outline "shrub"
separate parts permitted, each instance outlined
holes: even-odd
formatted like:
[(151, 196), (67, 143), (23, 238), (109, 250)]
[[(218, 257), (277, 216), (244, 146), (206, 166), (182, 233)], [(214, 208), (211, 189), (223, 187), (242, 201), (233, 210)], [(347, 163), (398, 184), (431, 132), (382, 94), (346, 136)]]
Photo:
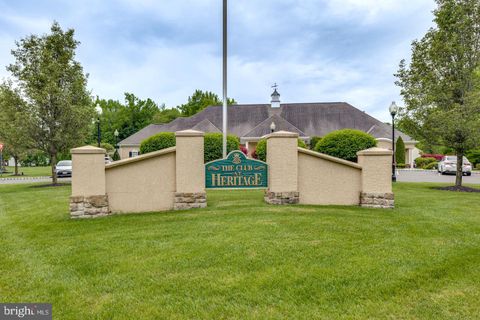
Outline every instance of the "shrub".
[[(206, 133), (204, 139), (204, 161), (207, 162), (222, 158), (223, 148), (223, 140), (222, 142), (223, 134), (221, 133)], [(240, 141), (238, 137), (234, 135), (227, 135), (227, 154), (234, 150), (239, 150)]]
[(244, 152), (244, 155), (248, 155), (248, 151), (246, 147), (244, 146), (240, 146), (240, 150), (241, 150), (243, 154)]
[(424, 154), (420, 157), (425, 158), (434, 158), (438, 161), (441, 161), (444, 155), (442, 154)]
[(424, 166), (424, 169), (428, 170), (432, 170), (437, 168), (438, 164), (436, 161), (434, 162), (428, 163), (428, 164)]
[[(263, 161), (266, 161), (267, 152), (267, 148), (266, 139), (261, 139), (257, 144), (255, 152), (252, 155), (253, 158)], [(297, 146), (303, 148), (307, 148), (307, 147), (304, 141), (300, 139), (298, 139)]]
[(172, 132), (161, 132), (150, 137), (142, 141), (140, 147), (140, 153), (143, 154), (164, 149), (167, 148), (172, 147), (176, 145), (175, 134)]
[(366, 149), (371, 148), (376, 146), (376, 141), (374, 137), (360, 130), (348, 129), (344, 129), (331, 132), (322, 138), (315, 147), (315, 151), (323, 153), (350, 161), (357, 161), (357, 152)]
[(115, 150), (114, 146), (109, 143), (105, 142), (101, 142), (100, 147), (106, 150), (106, 153), (109, 154), (113, 153)]
[(469, 150), (465, 155), (470, 162), (475, 165), (480, 164), (480, 148), (478, 149)]
[(401, 169), (406, 168), (406, 165), (403, 163), (398, 163), (397, 162), (396, 167)]
[(120, 156), (117, 148), (113, 154), (112, 159), (113, 161), (117, 161), (120, 160)]
[(317, 136), (313, 136), (310, 141), (310, 149), (313, 150), (314, 150), (314, 149), (316, 145), (322, 138), (323, 137)]
[(480, 170), (480, 163), (476, 164), (475, 168), (478, 170)]
[(396, 143), (395, 153), (395, 157), (396, 163), (401, 164), (405, 164), (405, 145), (402, 137), (400, 136), (399, 136)]
[(416, 158), (415, 161), (416, 167), (419, 168), (425, 169), (425, 167), (431, 163), (435, 163), (438, 161), (434, 158), (428, 158), (418, 157), (420, 158)]
[[(176, 142), (175, 134), (171, 132), (161, 132), (142, 141), (140, 148), (140, 153), (143, 154), (175, 146)], [(221, 133), (207, 133), (204, 137), (204, 161), (207, 162), (222, 158), (223, 145)], [(233, 135), (227, 135), (227, 153), (239, 149), (239, 138)]]

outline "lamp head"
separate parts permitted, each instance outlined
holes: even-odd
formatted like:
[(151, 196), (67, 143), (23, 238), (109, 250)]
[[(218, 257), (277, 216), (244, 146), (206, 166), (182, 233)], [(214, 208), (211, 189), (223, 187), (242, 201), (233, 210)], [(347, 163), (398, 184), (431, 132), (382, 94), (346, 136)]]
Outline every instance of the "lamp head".
[(274, 122), (272, 122), (270, 126), (271, 131), (274, 132), (276, 128), (276, 126)]
[(117, 129), (114, 131), (114, 136), (117, 137), (119, 136), (119, 133)]
[(395, 102), (396, 101), (393, 101), (390, 106), (389, 109), (389, 111), (393, 118), (398, 112), (398, 108), (399, 109)]
[(97, 103), (95, 109), (98, 115), (101, 115), (103, 111), (99, 104), (100, 103)]

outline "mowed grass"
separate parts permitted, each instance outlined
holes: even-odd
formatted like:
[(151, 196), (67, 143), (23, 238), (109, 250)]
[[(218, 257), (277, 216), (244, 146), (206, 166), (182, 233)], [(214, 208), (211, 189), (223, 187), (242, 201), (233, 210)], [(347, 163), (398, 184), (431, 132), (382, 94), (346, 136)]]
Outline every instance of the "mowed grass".
[(352, 207), (290, 206), (272, 206), (264, 204), (261, 191), (214, 191), (208, 193), (208, 208), (196, 211), (121, 215), (91, 220), (69, 220), (68, 199), (70, 187), (36, 188), (26, 185), (0, 185), (0, 302), (53, 302), (54, 319), (478, 319), (480, 315), (480, 194), (453, 193), (429, 189), (433, 184), (415, 184), (397, 183), (395, 187), (397, 208), (393, 210), (368, 209)]
[[(51, 176), (51, 167), (49, 166), (45, 166), (41, 167), (18, 167), (18, 174), (27, 177), (49, 176)], [(4, 173), (0, 175), (0, 179), (2, 178), (17, 177), (14, 175), (15, 171), (15, 167), (5, 167), (5, 168), (8, 173)]]

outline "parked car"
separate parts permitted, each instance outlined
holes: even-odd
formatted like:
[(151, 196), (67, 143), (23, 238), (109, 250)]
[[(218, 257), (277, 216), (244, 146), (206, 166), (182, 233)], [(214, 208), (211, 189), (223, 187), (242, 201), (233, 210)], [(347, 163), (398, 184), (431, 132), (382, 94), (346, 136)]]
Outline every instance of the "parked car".
[(108, 155), (105, 155), (105, 164), (109, 164), (109, 163), (113, 162), (112, 158)]
[[(454, 174), (456, 173), (457, 165), (457, 156), (444, 156), (440, 162), (438, 164), (438, 172), (442, 174)], [(472, 171), (472, 165), (465, 156), (464, 158), (463, 156), (463, 166), (462, 171), (463, 175), (465, 175), (470, 176)]]
[(63, 161), (59, 161), (55, 167), (55, 170), (57, 177), (71, 177), (72, 173), (72, 161), (70, 160), (61, 160)]

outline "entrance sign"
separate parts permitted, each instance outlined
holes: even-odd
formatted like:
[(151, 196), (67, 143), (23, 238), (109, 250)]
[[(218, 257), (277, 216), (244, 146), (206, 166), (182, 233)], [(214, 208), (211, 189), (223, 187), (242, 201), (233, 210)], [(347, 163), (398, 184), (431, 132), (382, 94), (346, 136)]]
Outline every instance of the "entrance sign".
[(242, 151), (235, 150), (229, 153), (226, 158), (209, 162), (205, 164), (206, 188), (216, 188), (220, 189), (227, 188), (234, 188), (238, 189), (249, 188), (266, 188), (268, 183), (268, 175), (267, 164), (262, 161), (247, 158)]

